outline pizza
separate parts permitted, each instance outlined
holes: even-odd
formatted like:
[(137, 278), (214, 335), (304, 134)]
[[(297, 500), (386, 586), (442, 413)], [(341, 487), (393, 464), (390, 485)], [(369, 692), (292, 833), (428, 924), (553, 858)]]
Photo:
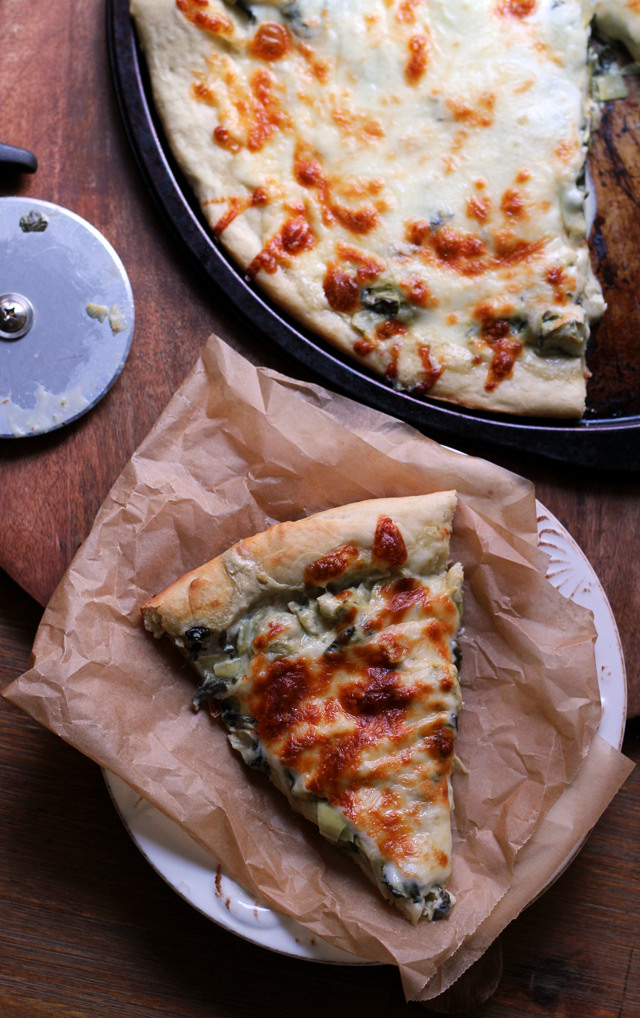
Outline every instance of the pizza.
[(457, 664), (462, 602), (462, 566), (448, 564), (455, 491), (427, 495), (367, 500), (278, 525), (244, 540), (178, 580), (142, 606), (145, 626), (156, 636), (166, 634), (192, 664), (200, 679), (193, 700), (196, 709), (207, 704), (226, 730), (230, 744), (249, 766), (266, 772), (294, 809), (315, 824), (322, 835), (351, 856), (381, 891), (412, 923), (446, 917), (454, 900), (446, 887), (452, 867), (451, 782), (461, 695)]
[(587, 236), (585, 159), (599, 105), (592, 98), (591, 24), (595, 15), (603, 30), (640, 52), (640, 14), (631, 0), (278, 0), (263, 2), (208, 0), (132, 0), (131, 9), (150, 75), (154, 101), (170, 145), (211, 230), (248, 277), (296, 320), (395, 389), (479, 410), (528, 416), (577, 418), (585, 411), (586, 373), (585, 349), (592, 325), (606, 307), (590, 263)]

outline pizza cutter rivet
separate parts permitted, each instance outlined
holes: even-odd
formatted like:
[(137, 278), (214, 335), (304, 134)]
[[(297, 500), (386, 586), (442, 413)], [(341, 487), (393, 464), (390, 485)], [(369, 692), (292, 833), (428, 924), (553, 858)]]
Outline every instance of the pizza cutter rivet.
[(22, 338), (31, 328), (34, 316), (33, 307), (27, 298), (17, 293), (7, 293), (0, 296), (0, 338), (11, 341)]

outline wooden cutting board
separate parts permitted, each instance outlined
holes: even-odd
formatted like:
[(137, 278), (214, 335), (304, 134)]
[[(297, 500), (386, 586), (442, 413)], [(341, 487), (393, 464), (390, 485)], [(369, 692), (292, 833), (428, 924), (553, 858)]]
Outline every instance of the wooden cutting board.
[[(1, 141), (35, 150), (40, 164), (35, 176), (6, 176), (0, 180), (0, 195), (26, 194), (60, 204), (88, 220), (110, 241), (124, 262), (133, 287), (136, 315), (134, 339), (125, 369), (110, 392), (89, 414), (62, 430), (40, 438), (0, 440), (0, 564), (37, 602), (46, 603), (81, 542), (87, 536), (99, 507), (122, 468), (188, 372), (210, 333), (215, 331), (251, 359), (301, 376), (303, 370), (263, 344), (175, 246), (144, 186), (124, 135), (112, 86), (101, 5), (62, 2), (33, 9), (28, 32), (15, 32), (0, 64), (0, 90), (12, 99), (3, 116)], [(594, 346), (592, 404), (608, 414), (612, 410), (610, 393), (616, 386), (628, 393), (627, 412), (640, 413), (640, 364), (636, 338), (640, 333), (640, 259), (636, 258), (640, 228), (638, 125), (640, 121), (640, 86), (631, 78), (629, 100), (609, 105), (593, 148), (592, 170), (600, 202), (594, 237), (594, 259), (610, 305)], [(635, 477), (597, 477), (588, 472), (492, 452), (491, 457), (534, 480), (539, 498), (567, 525), (603, 580), (619, 625), (627, 660), (640, 658), (640, 637), (635, 622), (638, 609), (625, 581), (611, 565), (632, 556), (640, 529), (640, 487)], [(630, 675), (630, 712), (640, 712), (640, 678)], [(8, 22), (18, 24), (25, 11), (16, 0), (7, 3)]]

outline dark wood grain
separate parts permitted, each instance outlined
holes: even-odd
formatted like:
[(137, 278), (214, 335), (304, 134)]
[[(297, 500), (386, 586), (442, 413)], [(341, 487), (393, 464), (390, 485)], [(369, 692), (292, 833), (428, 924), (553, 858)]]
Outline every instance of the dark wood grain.
[(595, 414), (611, 416), (640, 413), (640, 357), (638, 353), (638, 324), (640, 320), (640, 260), (637, 255), (640, 235), (640, 137), (637, 130), (640, 114), (640, 78), (630, 75), (626, 80), (628, 93), (625, 100), (607, 103), (603, 110), (599, 127), (593, 139), (589, 164), (597, 201), (597, 210), (591, 238), (592, 261), (607, 303), (607, 312), (594, 331), (590, 344), (588, 362), (592, 375), (588, 383), (588, 401)]
[[(153, 872), (128, 837), (111, 804), (100, 770), (89, 760), (0, 699), (0, 1014), (5, 1018), (191, 1018), (258, 1018), (366, 1014), (378, 1018), (426, 1014), (433, 1009), (405, 1002), (396, 971), (389, 967), (339, 967), (288, 959), (236, 938), (192, 909)], [(640, 770), (635, 771), (595, 828), (582, 853), (551, 889), (512, 924), (501, 937), (504, 966), (501, 981), (489, 1002), (463, 1013), (480, 1018), (636, 1018), (640, 1013)], [(41, 607), (0, 572), (0, 690), (26, 667)], [(640, 723), (628, 726), (625, 753), (640, 763)]]

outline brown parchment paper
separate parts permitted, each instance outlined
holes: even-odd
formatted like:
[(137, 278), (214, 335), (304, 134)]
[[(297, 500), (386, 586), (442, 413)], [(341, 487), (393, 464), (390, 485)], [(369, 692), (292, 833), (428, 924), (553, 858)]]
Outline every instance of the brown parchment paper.
[[(562, 597), (545, 579), (546, 557), (537, 549), (535, 493), (527, 481), (487, 462), (450, 451), (391, 418), (322, 389), (254, 366), (213, 335), (196, 366), (120, 476), (98, 514), (94, 526), (48, 605), (35, 641), (31, 668), (5, 691), (7, 698), (127, 783), (180, 824), (245, 888), (333, 945), (367, 960), (398, 965), (407, 999), (430, 999), (457, 978), (547, 881), (601, 813), (630, 769), (618, 752), (606, 747), (589, 773), (588, 810), (562, 811), (562, 839), (555, 839), (553, 817), (568, 794), (581, 807), (575, 785), (591, 755), (601, 711), (593, 649), (595, 632), (591, 614)], [(292, 811), (264, 777), (250, 773), (230, 749), (215, 721), (190, 709), (194, 678), (167, 642), (154, 640), (141, 626), (140, 606), (147, 597), (240, 538), (276, 522), (364, 498), (417, 493), (455, 487), (459, 495), (451, 552), (466, 568), (462, 680), (464, 699), (455, 778), (454, 867), (450, 887), (458, 900), (448, 920), (414, 927), (381, 900), (361, 872)], [(555, 852), (534, 850), (538, 832), (561, 848)]]

